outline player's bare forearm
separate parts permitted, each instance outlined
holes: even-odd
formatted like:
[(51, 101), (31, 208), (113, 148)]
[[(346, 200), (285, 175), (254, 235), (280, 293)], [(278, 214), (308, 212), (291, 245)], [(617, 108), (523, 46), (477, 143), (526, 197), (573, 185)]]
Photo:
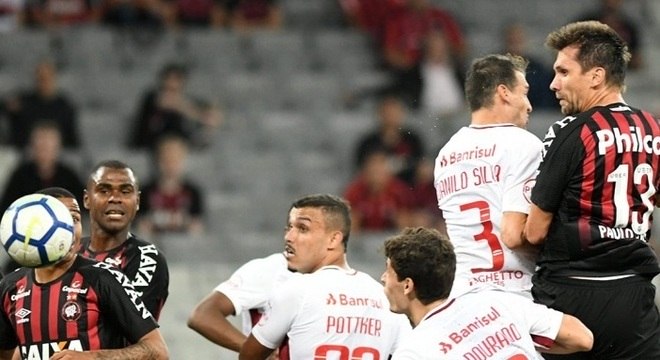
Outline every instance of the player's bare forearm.
[(274, 350), (266, 347), (259, 343), (253, 335), (250, 335), (241, 348), (239, 355), (239, 360), (265, 360), (272, 354)]
[(524, 236), (531, 244), (538, 245), (544, 242), (554, 215), (554, 214), (543, 210), (534, 204), (531, 204), (530, 211), (525, 225)]
[(552, 347), (550, 349), (542, 350), (544, 352), (554, 354), (567, 354), (584, 351), (589, 351), (593, 346), (593, 334), (580, 320), (570, 315), (564, 314), (559, 332)]
[(239, 352), (242, 345), (247, 337), (237, 329), (228, 321), (226, 317), (234, 314), (235, 310), (230, 300), (222, 292), (213, 291), (195, 307), (188, 320), (188, 327), (200, 334), (215, 344), (234, 351)]
[(169, 354), (163, 338), (158, 330), (153, 330), (139, 340), (139, 342), (122, 349), (91, 351), (82, 352), (66, 350), (54, 354), (50, 359), (53, 360), (128, 360), (133, 359), (138, 360), (169, 360)]

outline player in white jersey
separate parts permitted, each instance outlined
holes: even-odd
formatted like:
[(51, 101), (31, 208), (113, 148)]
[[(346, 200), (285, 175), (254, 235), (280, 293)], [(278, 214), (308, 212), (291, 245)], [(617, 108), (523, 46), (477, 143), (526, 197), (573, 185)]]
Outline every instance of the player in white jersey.
[[(288, 269), (286, 259), (282, 253), (276, 253), (264, 258), (254, 259), (239, 267), (228, 279), (221, 283), (195, 307), (188, 320), (188, 326), (212, 342), (228, 349), (238, 352), (251, 330), (253, 325), (257, 323), (265, 309), (269, 297), (272, 291), (287, 280), (298, 274)], [(235, 328), (226, 318), (231, 315), (242, 316), (242, 332)]]
[(407, 228), (399, 235), (389, 238), (385, 243), (386, 269), (381, 278), (392, 312), (407, 314), (414, 327), (413, 332), (402, 341), (393, 355), (392, 360), (458, 359), (471, 360), (492, 358), (514, 360), (541, 359), (536, 350), (555, 353), (567, 353), (590, 350), (593, 343), (593, 334), (576, 318), (534, 303), (524, 296), (503, 290), (499, 287), (474, 287), (468, 292), (454, 298), (448, 298), (454, 279), (456, 259), (452, 243), (435, 230), (422, 228)]
[(474, 61), (466, 79), (466, 95), (471, 111), (471, 125), (458, 130), (440, 151), (435, 163), (434, 180), (439, 207), (442, 211), (449, 236), (454, 245), (457, 258), (457, 271), (452, 296), (457, 296), (473, 287), (483, 285), (498, 285), (514, 291), (522, 291), (531, 298), (530, 290), (536, 252), (522, 237), (525, 222), (530, 206), (529, 196), (541, 158), (542, 144), (537, 137), (525, 130), (532, 107), (527, 97), (529, 86), (525, 78), (526, 60), (518, 56), (506, 55), (490, 55)]
[(305, 275), (290, 280), (276, 290), (269, 301), (267, 310), (246, 341), (240, 351), (239, 359), (265, 359), (271, 351), (288, 341), (288, 352), (280, 351), (280, 359), (361, 359), (386, 359), (395, 349), (400, 330), (405, 328), (405, 318), (391, 313), (381, 285), (368, 275), (350, 268), (346, 259), (346, 249), (351, 226), (349, 205), (343, 200), (333, 195), (310, 195), (295, 201), (290, 208), (285, 238), (285, 251), (288, 267)]

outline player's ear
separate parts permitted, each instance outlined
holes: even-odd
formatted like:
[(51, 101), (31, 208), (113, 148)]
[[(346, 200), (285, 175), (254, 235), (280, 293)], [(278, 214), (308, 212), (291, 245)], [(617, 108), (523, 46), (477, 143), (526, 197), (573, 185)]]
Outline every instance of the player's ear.
[(591, 71), (590, 69), (592, 86), (596, 87), (606, 82), (606, 72), (604, 68), (600, 67), (594, 67)]
[(83, 193), (83, 205), (85, 209), (89, 210), (89, 196), (86, 188), (85, 190), (84, 188)]
[(404, 295), (408, 295), (411, 294), (414, 289), (414, 281), (410, 278), (408, 277), (403, 280), (403, 285)]
[(137, 193), (136, 210), (137, 211), (139, 211), (140, 207), (140, 201), (141, 191), (138, 191)]
[(503, 84), (499, 84), (496, 88), (495, 96), (500, 98), (503, 102), (507, 102), (508, 97), (510, 92), (507, 86)]
[(333, 232), (330, 238), (328, 246), (329, 249), (335, 249), (341, 245), (342, 245), (343, 241), (343, 235), (341, 231), (338, 230)]

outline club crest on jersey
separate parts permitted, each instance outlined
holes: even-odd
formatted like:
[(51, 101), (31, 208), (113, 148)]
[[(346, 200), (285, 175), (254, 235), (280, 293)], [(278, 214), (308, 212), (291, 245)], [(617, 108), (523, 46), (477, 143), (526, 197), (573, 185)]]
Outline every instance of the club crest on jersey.
[(68, 321), (77, 321), (80, 317), (82, 312), (80, 306), (77, 302), (73, 301), (67, 301), (62, 308), (61, 313), (63, 320)]

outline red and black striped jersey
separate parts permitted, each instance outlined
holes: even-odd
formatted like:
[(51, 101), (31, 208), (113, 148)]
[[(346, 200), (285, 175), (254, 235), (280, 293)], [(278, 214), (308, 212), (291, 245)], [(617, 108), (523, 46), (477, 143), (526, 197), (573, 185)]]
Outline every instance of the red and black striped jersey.
[(160, 312), (168, 296), (169, 274), (167, 263), (163, 253), (153, 244), (137, 238), (130, 233), (128, 239), (118, 247), (107, 251), (95, 252), (89, 249), (90, 241), (88, 237), (83, 238), (80, 253), (85, 256), (111, 265), (119, 269), (130, 279), (135, 289), (140, 295), (142, 300), (155, 319), (159, 319)]
[(656, 204), (655, 196), (660, 186), (660, 124), (650, 113), (619, 103), (607, 106), (594, 108), (576, 116), (569, 116), (551, 126), (544, 140), (544, 155), (532, 194), (531, 200), (541, 209), (554, 214), (539, 262), (540, 266), (558, 275), (575, 276), (607, 276), (627, 274), (642, 274), (653, 275), (660, 272), (657, 259), (648, 244), (652, 220), (652, 213)]
[(158, 326), (133, 288), (128, 278), (119, 271), (105, 264), (83, 257), (79, 255), (69, 270), (59, 278), (46, 284), (40, 284), (35, 281), (34, 269), (22, 268), (6, 276), (0, 283), (0, 299), (2, 303), (0, 317), (0, 349), (11, 349), (18, 346), (22, 359), (48, 359), (56, 352), (67, 349), (80, 351), (121, 348), (137, 341)]

